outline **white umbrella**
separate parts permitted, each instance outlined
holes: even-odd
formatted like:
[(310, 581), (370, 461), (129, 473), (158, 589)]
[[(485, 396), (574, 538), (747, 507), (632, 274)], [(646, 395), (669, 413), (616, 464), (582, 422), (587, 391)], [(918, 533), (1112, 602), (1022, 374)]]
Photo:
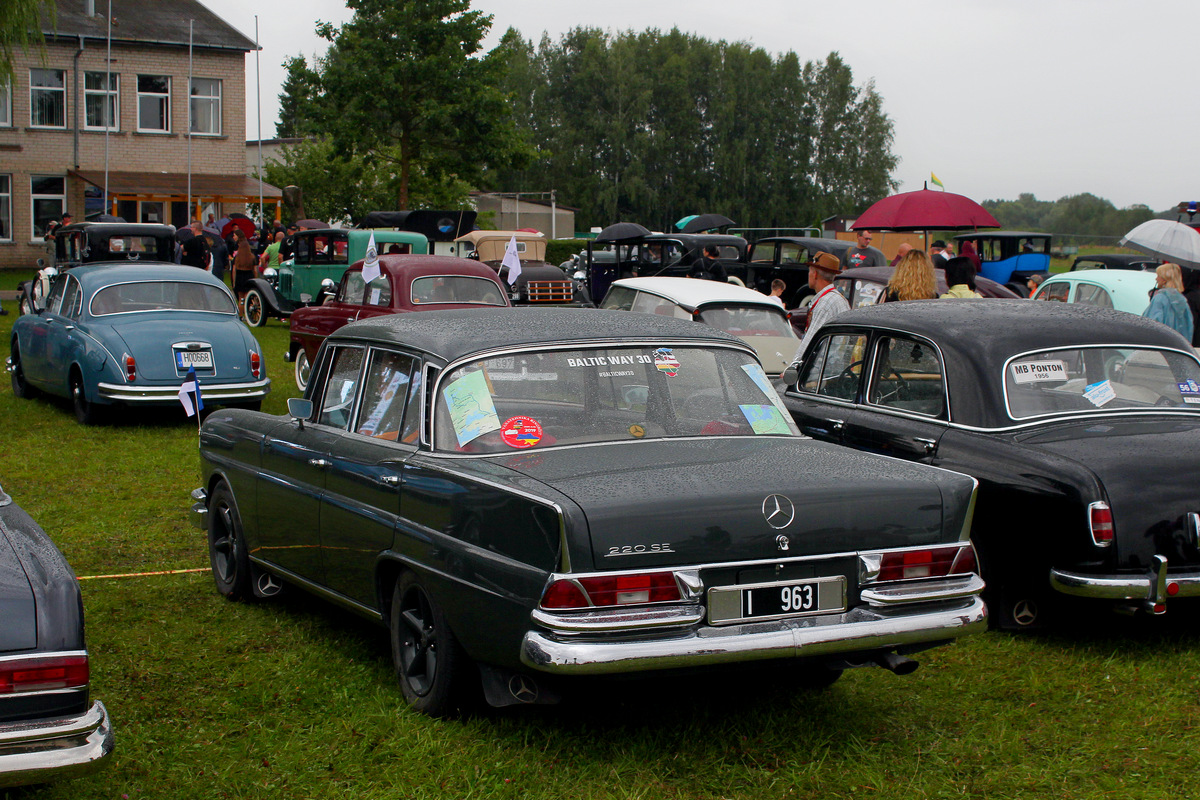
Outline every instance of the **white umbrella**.
[(1120, 245), (1188, 267), (1200, 269), (1200, 232), (1180, 222), (1161, 219), (1153, 219), (1142, 224), (1127, 233), (1120, 241)]

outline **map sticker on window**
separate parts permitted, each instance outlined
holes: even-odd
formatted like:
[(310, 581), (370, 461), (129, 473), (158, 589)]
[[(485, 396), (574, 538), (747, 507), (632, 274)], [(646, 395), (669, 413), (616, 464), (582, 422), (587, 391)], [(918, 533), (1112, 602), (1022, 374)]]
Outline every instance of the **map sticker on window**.
[(1116, 397), (1115, 391), (1110, 381), (1107, 379), (1085, 387), (1083, 396), (1095, 406), (1100, 407), (1105, 405)]
[(788, 412), (777, 392), (773, 388), (769, 379), (761, 367), (756, 363), (743, 364), (741, 369), (747, 374), (759, 389), (786, 418)]
[(452, 382), (443, 389), (443, 396), (447, 404), (459, 445), (463, 446), (486, 433), (500, 429), (500, 422), (488, 388), (486, 379), (482, 371), (476, 370), (466, 374)]
[(508, 445), (515, 448), (531, 448), (540, 442), (544, 434), (542, 427), (536, 420), (526, 416), (514, 416), (505, 421), (501, 427), (501, 438)]
[(1184, 403), (1189, 404), (1200, 404), (1200, 384), (1193, 380), (1177, 383), (1177, 385)]
[(1059, 360), (1051, 361), (1036, 361), (1013, 363), (1012, 368), (1014, 381), (1019, 384), (1054, 381), (1066, 381), (1068, 377), (1064, 362)]
[(773, 405), (761, 405), (746, 404), (738, 406), (756, 435), (767, 434), (780, 434), (787, 435), (791, 433), (783, 414)]
[(673, 354), (673, 349), (664, 347), (655, 350), (653, 355), (656, 368), (668, 377), (676, 377), (680, 369), (680, 363)]

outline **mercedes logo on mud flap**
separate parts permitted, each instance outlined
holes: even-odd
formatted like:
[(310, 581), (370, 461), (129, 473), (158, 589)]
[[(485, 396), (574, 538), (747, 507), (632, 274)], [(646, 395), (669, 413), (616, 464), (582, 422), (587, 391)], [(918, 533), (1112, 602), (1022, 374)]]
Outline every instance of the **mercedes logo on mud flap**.
[[(793, 503), (785, 496), (773, 493), (765, 498), (762, 505), (762, 513), (768, 525), (775, 529), (782, 529), (788, 527), (794, 519), (795, 511)], [(780, 548), (786, 549), (786, 541)]]
[(513, 675), (508, 682), (508, 690), (513, 697), (522, 703), (529, 704), (535, 703), (538, 698), (538, 688), (536, 682), (524, 675)]

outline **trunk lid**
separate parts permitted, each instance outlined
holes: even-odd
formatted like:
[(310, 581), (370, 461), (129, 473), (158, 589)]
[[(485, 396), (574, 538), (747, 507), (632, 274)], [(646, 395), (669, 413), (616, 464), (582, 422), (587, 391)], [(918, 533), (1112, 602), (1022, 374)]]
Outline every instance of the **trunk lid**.
[[(203, 313), (172, 312), (149, 315), (142, 319), (125, 318), (111, 328), (111, 337), (124, 343), (125, 352), (132, 354), (136, 360), (138, 379), (153, 382), (180, 382), (188, 369), (179, 370), (176, 366), (174, 344), (201, 343), (204, 349), (211, 348), (214, 370), (196, 368), (200, 378), (216, 379), (222, 382), (244, 380), (250, 377), (248, 347), (240, 325), (233, 324), (230, 317)], [(115, 352), (113, 356), (120, 358), (123, 353)]]

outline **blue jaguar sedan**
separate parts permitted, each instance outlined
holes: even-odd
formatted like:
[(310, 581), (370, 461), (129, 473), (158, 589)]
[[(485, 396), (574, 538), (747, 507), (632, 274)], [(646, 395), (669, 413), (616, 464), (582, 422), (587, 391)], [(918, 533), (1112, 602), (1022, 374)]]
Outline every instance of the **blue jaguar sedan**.
[(195, 368), (205, 403), (258, 409), (271, 388), (260, 347), (246, 326), (239, 321), (234, 298), (222, 282), (203, 270), (171, 264), (103, 264), (77, 267), (55, 277), (45, 301), (14, 322), (8, 364), (15, 396), (31, 397), (40, 392), (70, 398), (81, 424), (97, 424), (113, 407), (178, 404), (178, 391), (190, 368)]

